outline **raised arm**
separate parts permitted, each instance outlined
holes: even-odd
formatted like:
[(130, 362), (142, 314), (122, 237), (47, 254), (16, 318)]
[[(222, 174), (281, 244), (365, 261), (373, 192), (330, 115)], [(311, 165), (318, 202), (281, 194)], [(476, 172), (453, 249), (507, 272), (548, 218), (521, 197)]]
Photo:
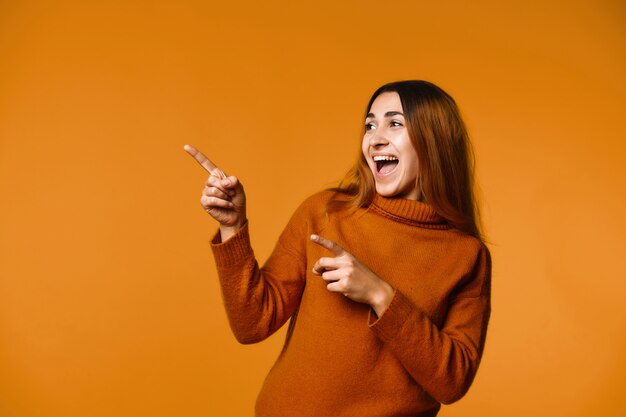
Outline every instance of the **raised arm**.
[(225, 307), (231, 328), (238, 341), (242, 343), (254, 343), (263, 340), (280, 328), (294, 313), (298, 306), (304, 286), (305, 267), (302, 254), (303, 250), (298, 247), (305, 241), (301, 226), (304, 224), (296, 214), (283, 233), (272, 254), (264, 266), (260, 268), (250, 244), (249, 230), (246, 218), (246, 202), (243, 187), (236, 177), (228, 176), (203, 154), (188, 144), (184, 148), (209, 174), (201, 199), (202, 206), (220, 225), (220, 231), (211, 242), (220, 281)]

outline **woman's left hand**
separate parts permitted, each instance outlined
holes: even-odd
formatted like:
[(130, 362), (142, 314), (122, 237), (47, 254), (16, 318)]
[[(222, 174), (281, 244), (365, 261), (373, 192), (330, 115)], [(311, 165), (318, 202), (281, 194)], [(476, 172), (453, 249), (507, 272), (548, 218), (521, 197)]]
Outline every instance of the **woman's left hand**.
[(365, 265), (335, 242), (317, 235), (311, 235), (311, 240), (333, 253), (335, 257), (323, 257), (317, 260), (313, 268), (313, 273), (322, 277), (327, 283), (327, 289), (332, 292), (341, 293), (352, 300), (361, 303), (369, 304), (376, 313), (379, 318), (389, 305), (393, 296), (394, 290), (388, 283), (379, 277)]

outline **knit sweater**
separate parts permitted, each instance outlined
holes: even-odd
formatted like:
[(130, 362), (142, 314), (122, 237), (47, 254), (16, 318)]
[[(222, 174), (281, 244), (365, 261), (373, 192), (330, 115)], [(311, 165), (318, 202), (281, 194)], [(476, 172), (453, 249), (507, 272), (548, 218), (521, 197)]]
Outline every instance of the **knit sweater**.
[[(451, 403), (461, 398), (470, 386), (480, 362), (490, 313), (490, 257), (488, 249), (478, 240), (452, 228), (428, 205), (417, 201), (377, 196), (368, 208), (326, 213), (326, 203), (334, 194), (327, 190), (309, 197), (295, 212), (263, 267), (259, 267), (250, 244), (248, 224), (223, 243), (218, 232), (211, 242), (231, 329), (240, 343), (254, 343), (264, 340), (291, 318), (283, 350), (266, 378), (256, 404), (256, 415), (269, 417), (292, 416), (436, 416), (441, 403)], [(318, 258), (334, 256), (308, 238), (313, 232), (339, 244), (395, 289), (391, 303), (379, 318), (368, 305), (355, 302), (339, 293), (329, 292), (323, 279), (311, 272)]]

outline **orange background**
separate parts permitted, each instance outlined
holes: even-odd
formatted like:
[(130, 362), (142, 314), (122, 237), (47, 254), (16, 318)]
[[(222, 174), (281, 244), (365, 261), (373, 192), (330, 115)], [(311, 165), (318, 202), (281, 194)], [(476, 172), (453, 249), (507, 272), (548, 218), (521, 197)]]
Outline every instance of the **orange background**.
[(0, 409), (2, 417), (97, 416), (251, 416), (256, 393), (282, 345), (284, 331), (257, 346), (238, 346), (227, 325), (208, 241), (217, 227), (198, 205), (205, 174), (181, 149), (188, 142), (206, 152), (228, 173), (238, 175), (247, 188), (253, 244), (260, 259), (265, 259), (294, 209), (307, 195), (337, 183), (358, 153), (364, 104), (376, 87), (388, 81), (427, 78), (445, 88), (459, 102), (475, 142), (486, 229), (493, 256), (493, 313), (484, 359), (474, 385), (464, 400), (442, 409), (441, 416), (626, 416), (625, 212), (626, 150), (626, 8), (620, 0), (584, 1), (440, 2), (397, 1), (247, 2), (233, 0), (217, 4), (201, 1), (25, 1), (0, 3)]

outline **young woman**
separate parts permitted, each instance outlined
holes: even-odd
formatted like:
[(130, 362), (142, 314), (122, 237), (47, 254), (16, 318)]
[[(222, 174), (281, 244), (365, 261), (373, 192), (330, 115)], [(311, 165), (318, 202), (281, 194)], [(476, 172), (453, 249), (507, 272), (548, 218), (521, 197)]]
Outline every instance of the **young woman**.
[(303, 202), (289, 221), (268, 261), (260, 269), (250, 245), (243, 187), (235, 176), (227, 176), (198, 151), (186, 144), (185, 149), (210, 172), (200, 203), (221, 225), (212, 243), (227, 312), (233, 332), (240, 343), (259, 343), (291, 319), (283, 350), (266, 379), (256, 403), (257, 416), (436, 416), (441, 404), (459, 400), (469, 388), (481, 359), (490, 311), (490, 255), (481, 238), (473, 190), (473, 170), (468, 135), (454, 100), (436, 85), (423, 81), (406, 81), (387, 84), (376, 91), (367, 106), (360, 158), (338, 188), (318, 193)]

